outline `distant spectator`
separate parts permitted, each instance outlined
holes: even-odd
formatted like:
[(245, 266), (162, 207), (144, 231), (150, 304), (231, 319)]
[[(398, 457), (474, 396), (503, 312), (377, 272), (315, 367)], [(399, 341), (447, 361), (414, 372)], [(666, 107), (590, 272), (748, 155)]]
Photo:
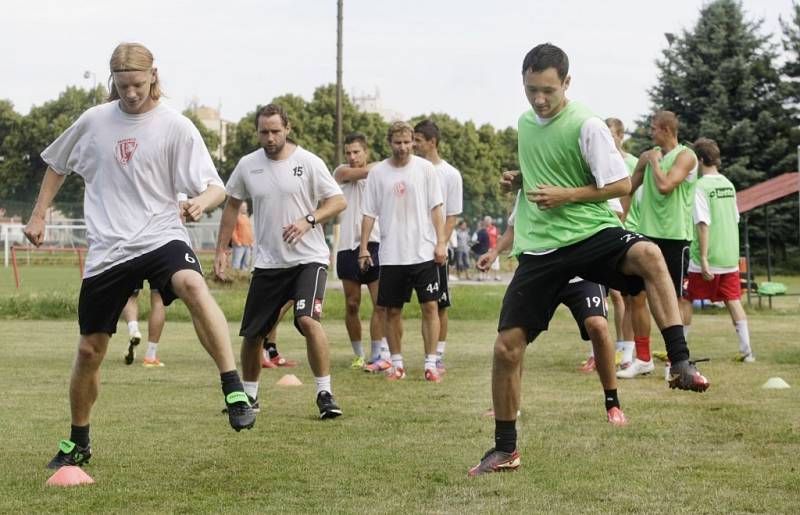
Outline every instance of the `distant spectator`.
[(455, 252), (455, 257), (457, 276), (460, 280), (462, 277), (462, 271), (465, 275), (465, 279), (470, 280), (469, 244), (470, 236), (468, 227), (466, 221), (461, 220), (458, 225), (455, 232), (456, 240), (457, 242)]
[(233, 248), (232, 263), (232, 268), (236, 270), (246, 270), (249, 268), (251, 251), (254, 239), (252, 224), (248, 214), (248, 209), (247, 202), (243, 201), (240, 207), (235, 226), (231, 239), (231, 243)]
[[(491, 216), (484, 216), (484, 224), (488, 237), (488, 249), (493, 249), (497, 247), (498, 232), (498, 228), (494, 225)], [(500, 261), (499, 257), (491, 264), (491, 270), (495, 281), (499, 281), (498, 271), (500, 270)]]

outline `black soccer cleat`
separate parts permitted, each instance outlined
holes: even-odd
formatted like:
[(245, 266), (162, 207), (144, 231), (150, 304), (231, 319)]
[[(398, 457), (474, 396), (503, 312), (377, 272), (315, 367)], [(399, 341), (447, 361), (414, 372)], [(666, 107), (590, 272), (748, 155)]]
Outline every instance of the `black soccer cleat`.
[(226, 395), (226, 406), (230, 424), (232, 428), (238, 432), (244, 429), (251, 429), (255, 422), (256, 415), (252, 407), (248, 396), (242, 391), (236, 391)]
[(141, 336), (138, 331), (130, 337), (129, 344), (127, 351), (124, 356), (124, 361), (126, 365), (130, 365), (134, 362), (136, 353), (135, 352), (135, 347), (139, 344), (141, 340)]
[[(254, 413), (260, 413), (260, 404), (257, 398), (253, 398), (248, 395), (247, 394), (248, 401)], [(227, 415), (229, 411), (227, 405), (226, 404), (226, 407), (222, 409), (222, 413)]]
[(69, 440), (62, 440), (59, 444), (59, 450), (55, 457), (48, 463), (47, 468), (52, 469), (58, 469), (64, 466), (82, 466), (88, 462), (92, 454), (90, 444), (85, 447), (81, 447)]
[(679, 362), (671, 364), (669, 375), (667, 379), (670, 388), (674, 389), (689, 390), (699, 392), (703, 392), (707, 390), (710, 385), (708, 379), (701, 374), (696, 367), (694, 361), (684, 360)]
[(332, 419), (342, 415), (342, 411), (336, 403), (331, 393), (327, 391), (322, 391), (318, 394), (316, 402), (320, 412), (320, 419)]

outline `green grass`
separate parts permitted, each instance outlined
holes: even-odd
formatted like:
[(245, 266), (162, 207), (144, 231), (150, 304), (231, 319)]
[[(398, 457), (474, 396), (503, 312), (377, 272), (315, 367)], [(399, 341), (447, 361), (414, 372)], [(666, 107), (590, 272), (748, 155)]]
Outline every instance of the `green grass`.
[[(50, 473), (43, 467), (69, 429), (67, 383), (78, 335), (75, 320), (3, 321), (0, 428), (6, 439), (0, 476), (0, 513), (86, 512), (380, 513), (617, 513), (621, 512), (800, 513), (800, 330), (796, 317), (756, 313), (749, 319), (757, 362), (748, 366), (729, 361), (737, 347), (727, 314), (697, 314), (690, 337), (694, 355), (713, 358), (701, 367), (713, 383), (707, 394), (670, 391), (660, 375), (620, 383), (620, 397), (631, 426), (621, 429), (607, 426), (598, 379), (575, 371), (588, 346), (578, 340), (573, 321), (562, 307), (550, 328), (527, 352), (519, 433), (523, 464), (518, 472), (467, 480), (465, 473), (492, 443), (493, 422), (481, 416), (491, 404), (489, 388), (491, 349), (502, 287), (492, 286), (458, 290), (447, 354), (449, 372), (441, 385), (422, 382), (422, 353), (418, 319), (405, 324), (405, 355), (410, 377), (398, 385), (348, 368), (351, 353), (341, 316), (341, 297), (329, 293), (323, 322), (332, 343), (333, 390), (346, 415), (334, 421), (317, 421), (313, 381), (304, 356), (304, 343), (288, 321), (281, 325), (278, 343), (284, 355), (304, 361), (293, 371), (305, 384), (299, 388), (274, 386), (284, 370), (264, 370), (261, 383), (262, 411), (253, 430), (235, 434), (220, 411), (223, 401), (215, 368), (197, 342), (190, 322), (168, 322), (159, 354), (167, 366), (158, 370), (122, 364), (125, 336), (113, 337), (102, 371), (102, 390), (92, 418), (93, 458), (86, 470), (98, 483), (68, 490), (43, 486)], [(759, 386), (776, 375), (793, 385), (789, 390), (763, 390)], [(231, 319), (231, 334), (238, 353), (238, 322)], [(466, 320), (462, 310), (482, 314)]]

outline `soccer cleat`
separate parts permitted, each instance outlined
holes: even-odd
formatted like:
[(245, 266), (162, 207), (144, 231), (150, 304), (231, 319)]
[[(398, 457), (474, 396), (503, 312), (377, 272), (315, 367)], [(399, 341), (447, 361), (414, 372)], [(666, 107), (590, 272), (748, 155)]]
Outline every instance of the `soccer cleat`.
[(278, 368), (278, 366), (273, 363), (270, 359), (266, 350), (262, 350), (262, 355), (261, 368)]
[(143, 361), (143, 366), (146, 367), (151, 368), (160, 367), (164, 367), (164, 364), (157, 358), (145, 358)]
[(629, 367), (616, 372), (616, 378), (631, 379), (639, 375), (646, 375), (652, 373), (655, 368), (652, 359), (646, 362), (642, 361), (637, 358)]
[(622, 370), (624, 370), (630, 367), (633, 364), (629, 361), (624, 361), (626, 362), (621, 362), (619, 365), (619, 369)]
[(689, 390), (699, 392), (704, 392), (710, 385), (708, 380), (696, 369), (695, 362), (687, 359), (676, 363), (671, 364), (668, 381), (670, 388), (674, 389)]
[(277, 367), (294, 367), (298, 365), (300, 361), (286, 359), (278, 355), (269, 360)]
[(394, 381), (404, 379), (406, 375), (404, 368), (400, 367), (392, 367), (386, 371), (386, 379), (389, 381)]
[(62, 440), (59, 444), (59, 450), (55, 457), (48, 463), (47, 468), (52, 469), (58, 469), (64, 466), (82, 466), (88, 462), (92, 454), (90, 444), (85, 447), (81, 447), (69, 440)]
[(579, 372), (589, 373), (595, 371), (595, 360), (594, 356), (589, 356), (586, 361), (583, 362), (579, 368)]
[(613, 407), (607, 411), (607, 420), (611, 425), (619, 427), (626, 426), (628, 423), (627, 419), (621, 409), (617, 407)]
[(740, 352), (734, 357), (734, 361), (738, 362), (751, 363), (755, 362), (756, 360), (753, 354), (751, 353), (744, 353)]
[(484, 456), (479, 463), (470, 469), (468, 473), (468, 477), (474, 477), (488, 473), (514, 471), (520, 466), (521, 462), (519, 451), (515, 449), (512, 453), (501, 452), (492, 447)]
[(251, 406), (250, 400), (246, 393), (242, 391), (235, 391), (227, 395), (225, 400), (230, 424), (232, 428), (238, 432), (244, 429), (251, 429), (255, 422), (255, 412)]
[(442, 358), (437, 358), (435, 366), (436, 366), (436, 371), (440, 376), (445, 374), (446, 373), (446, 369)]
[(440, 374), (436, 370), (432, 369), (426, 369), (424, 375), (425, 381), (431, 382), (438, 383), (442, 382), (442, 378)]
[(322, 391), (318, 393), (316, 402), (320, 412), (320, 419), (330, 419), (338, 417), (342, 415), (342, 411), (336, 403), (331, 393), (326, 391)]
[(126, 365), (132, 364), (135, 359), (135, 347), (140, 343), (141, 339), (141, 332), (137, 331), (130, 335), (128, 350), (124, 355), (124, 361)]
[(350, 367), (351, 369), (358, 370), (364, 367), (365, 365), (365, 361), (363, 357), (361, 356), (355, 356), (352, 361)]
[[(260, 406), (259, 402), (257, 398), (249, 397), (251, 396), (247, 395), (247, 398), (254, 413), (260, 413)], [(228, 408), (226, 404), (226, 407), (222, 409), (222, 413), (227, 414), (228, 414)]]
[(378, 373), (386, 371), (392, 368), (391, 362), (386, 360), (380, 359), (363, 368), (365, 372), (374, 373)]

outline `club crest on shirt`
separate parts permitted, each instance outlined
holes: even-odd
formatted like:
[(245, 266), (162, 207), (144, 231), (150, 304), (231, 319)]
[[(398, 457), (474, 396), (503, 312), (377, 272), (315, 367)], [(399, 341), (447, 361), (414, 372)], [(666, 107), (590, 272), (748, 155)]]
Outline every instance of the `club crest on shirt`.
[(129, 138), (118, 141), (116, 147), (116, 157), (119, 163), (123, 165), (127, 164), (132, 158), (138, 146), (135, 138)]
[(406, 191), (406, 186), (404, 182), (402, 181), (397, 181), (399, 182), (395, 183), (394, 189), (395, 193), (396, 196), (401, 197), (405, 195)]

